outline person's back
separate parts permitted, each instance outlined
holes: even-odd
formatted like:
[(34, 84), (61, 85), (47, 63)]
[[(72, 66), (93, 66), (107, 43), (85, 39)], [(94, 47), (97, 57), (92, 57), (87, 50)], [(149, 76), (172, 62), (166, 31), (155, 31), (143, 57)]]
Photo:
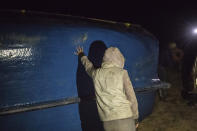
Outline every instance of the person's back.
[(101, 68), (95, 69), (92, 63), (88, 60), (87, 56), (78, 53), (79, 57), (81, 57), (81, 61), (85, 68), (88, 74), (93, 80), (95, 90), (97, 105), (98, 110), (101, 121), (103, 121), (104, 128), (106, 131), (114, 129), (119, 131), (123, 130), (128, 131), (126, 130), (131, 131), (135, 130), (135, 126), (133, 120), (138, 118), (138, 106), (135, 94), (127, 71), (123, 69), (124, 65), (124, 58), (119, 49), (114, 47), (109, 47), (105, 52), (102, 63)]
[(108, 65), (107, 64), (107, 68), (106, 65), (103, 66), (96, 71), (95, 76), (93, 79), (95, 87), (96, 95), (97, 99), (98, 109), (102, 121), (108, 121), (117, 119), (121, 119), (125, 118), (132, 117), (131, 104), (131, 103), (126, 97), (123, 85), (123, 79), (122, 81), (125, 72), (126, 71), (120, 68), (116, 67), (115, 68), (112, 64), (111, 67)]

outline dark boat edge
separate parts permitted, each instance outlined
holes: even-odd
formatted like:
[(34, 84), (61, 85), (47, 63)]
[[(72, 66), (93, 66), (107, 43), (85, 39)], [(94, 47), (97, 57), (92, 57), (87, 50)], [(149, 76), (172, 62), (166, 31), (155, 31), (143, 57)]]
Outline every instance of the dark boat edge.
[(6, 16), (8, 15), (13, 16), (14, 14), (15, 18), (17, 16), (35, 16), (45, 18), (54, 18), (59, 20), (62, 21), (68, 20), (68, 19), (74, 22), (82, 23), (84, 22), (90, 24), (92, 24), (96, 26), (101, 26), (107, 28), (111, 28), (120, 31), (137, 32), (138, 32), (141, 34), (146, 35), (157, 41), (158, 41), (156, 37), (155, 36), (140, 25), (136, 24), (133, 24), (129, 22), (120, 22), (108, 20), (94, 18), (90, 18), (81, 16), (76, 16), (64, 14), (53, 13), (37, 11), (25, 10), (0, 10), (0, 15), (4, 15)]

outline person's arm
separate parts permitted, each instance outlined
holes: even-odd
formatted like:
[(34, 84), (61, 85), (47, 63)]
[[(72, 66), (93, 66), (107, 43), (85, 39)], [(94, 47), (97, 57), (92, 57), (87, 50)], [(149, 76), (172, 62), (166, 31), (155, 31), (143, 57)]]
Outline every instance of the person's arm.
[(82, 63), (87, 73), (90, 77), (92, 77), (95, 71), (95, 69), (91, 61), (89, 61), (88, 57), (84, 54), (83, 49), (83, 48), (79, 46), (80, 47), (77, 47), (75, 54), (78, 55), (78, 56)]
[(131, 105), (132, 103), (131, 108), (133, 112), (133, 117), (134, 119), (138, 119), (139, 115), (138, 109), (138, 105), (135, 93), (131, 82), (127, 71), (125, 70), (123, 78), (123, 81), (125, 93), (127, 97), (127, 98), (131, 103)]

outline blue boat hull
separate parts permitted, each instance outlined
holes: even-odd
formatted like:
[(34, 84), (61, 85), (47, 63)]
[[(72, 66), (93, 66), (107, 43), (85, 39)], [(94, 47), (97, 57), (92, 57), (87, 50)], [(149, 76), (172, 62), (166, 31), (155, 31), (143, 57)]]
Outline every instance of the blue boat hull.
[[(68, 98), (80, 98), (80, 103), (75, 102), (68, 105), (64, 105), (46, 109), (25, 112), (5, 114), (0, 116), (0, 130), (24, 130), (41, 131), (45, 130), (50, 131), (62, 131), (96, 130), (102, 129), (98, 116), (94, 96), (94, 90), (91, 79), (87, 75), (74, 54), (75, 48), (79, 45), (84, 47), (84, 50), (91, 59), (98, 65), (99, 61), (97, 56), (91, 56), (91, 48), (97, 55), (100, 51), (96, 49), (97, 45), (101, 51), (108, 47), (113, 46), (118, 47), (126, 58), (125, 67), (128, 71), (134, 87), (139, 105), (140, 117), (140, 121), (151, 113), (154, 105), (155, 92), (152, 88), (154, 84), (153, 80), (158, 79), (157, 74), (158, 52), (158, 41), (150, 34), (140, 27), (134, 25), (129, 27), (121, 23), (113, 23), (81, 18), (66, 16), (62, 16), (45, 14), (12, 12), (13, 13), (1, 13), (0, 29), (0, 107), (1, 111), (7, 109), (16, 109), (30, 106), (33, 104)], [(100, 42), (104, 44), (101, 45), (97, 44)], [(149, 91), (142, 91), (147, 88)]]

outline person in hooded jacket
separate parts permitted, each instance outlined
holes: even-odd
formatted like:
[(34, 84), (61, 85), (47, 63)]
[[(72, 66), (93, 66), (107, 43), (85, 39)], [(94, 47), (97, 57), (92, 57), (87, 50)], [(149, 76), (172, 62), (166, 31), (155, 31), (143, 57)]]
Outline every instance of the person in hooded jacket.
[(96, 100), (99, 116), (102, 122), (103, 122), (103, 126), (105, 131), (135, 131), (138, 124), (135, 125), (135, 120), (137, 120), (139, 115), (138, 110), (138, 105), (135, 93), (134, 92), (133, 87), (128, 74), (127, 70), (123, 69), (125, 61), (124, 57), (118, 48), (114, 47), (111, 47), (107, 49), (106, 50), (103, 57), (101, 68), (99, 68), (95, 69), (92, 63), (84, 53), (82, 47), (77, 47), (75, 54), (78, 55), (88, 75), (92, 78), (94, 85), (95, 90)]

